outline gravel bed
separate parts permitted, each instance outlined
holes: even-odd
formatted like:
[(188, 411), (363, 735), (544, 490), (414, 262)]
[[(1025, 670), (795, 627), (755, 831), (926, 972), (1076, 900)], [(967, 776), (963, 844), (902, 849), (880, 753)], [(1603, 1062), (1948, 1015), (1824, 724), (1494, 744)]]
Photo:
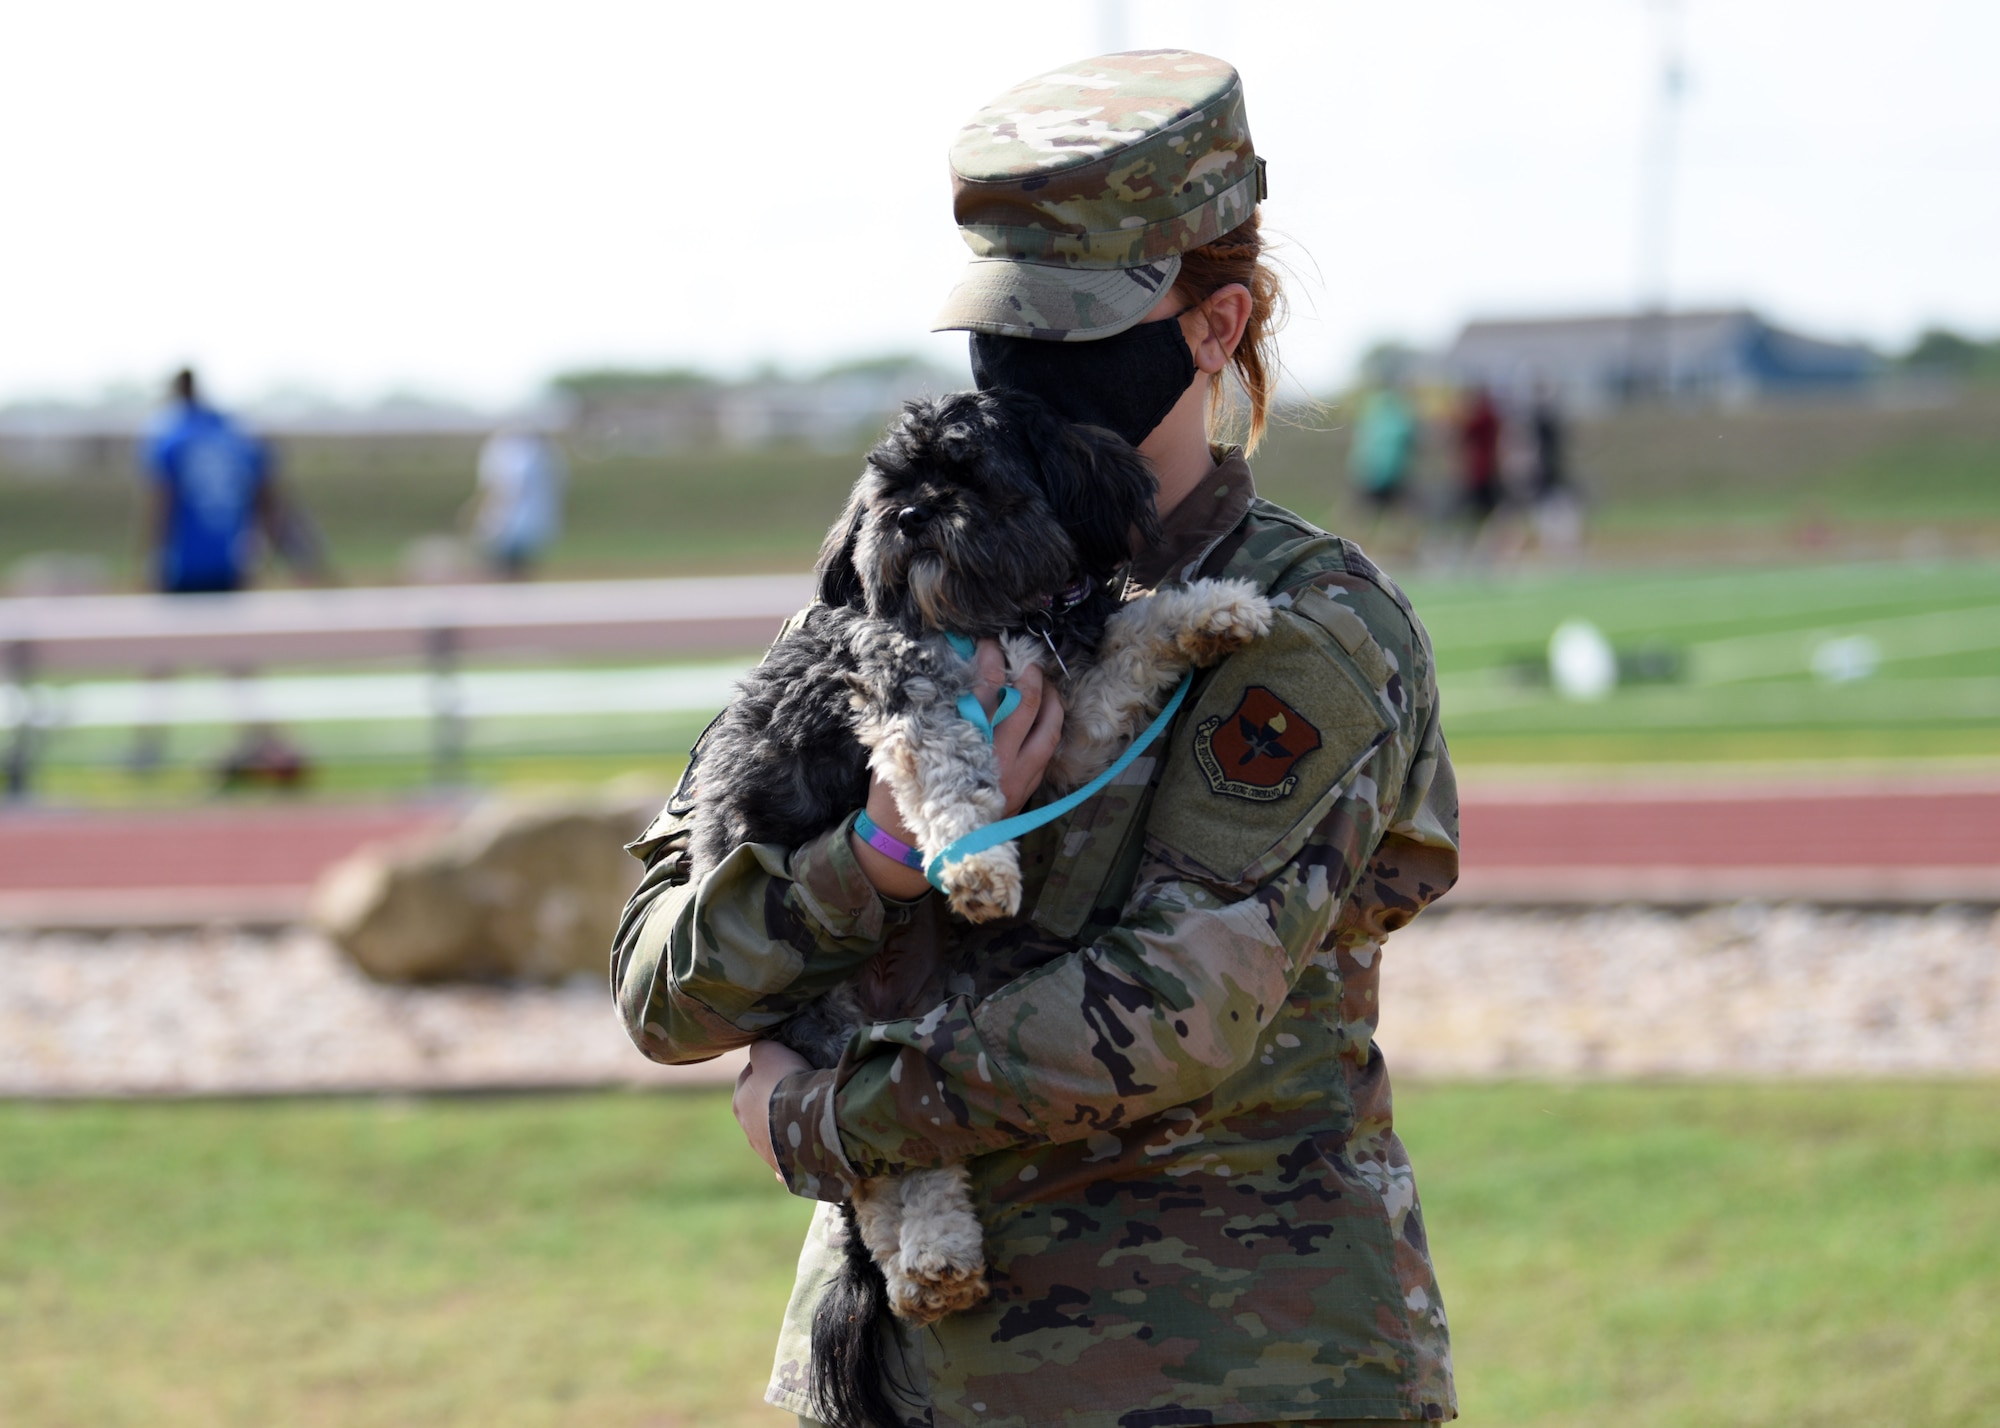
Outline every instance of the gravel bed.
[(96, 936), (0, 932), (0, 1096), (204, 1095), (716, 1083), (734, 1080), (739, 1056), (688, 1068), (661, 1068), (641, 1057), (620, 1028), (602, 978), (580, 978), (557, 988), (480, 986), (396, 987), (373, 983), (322, 938), (299, 929), (274, 935), (225, 932)]
[[(1394, 937), (1386, 954), (1382, 1043), (1398, 1075), (1438, 1076), (1969, 1075), (2000, 1073), (2000, 917), (1988, 909), (1881, 912), (1741, 905), (1686, 911), (1625, 907), (1585, 910), (1437, 909)], [(250, 1094), (619, 1084), (713, 1084), (734, 1078), (736, 1057), (693, 1068), (653, 1067), (623, 1037), (601, 980), (581, 978), (560, 988), (388, 987), (367, 981), (318, 935), (300, 929), (282, 933), (75, 934), (0, 932), (0, 1096)]]
[(1566, 911), (1439, 908), (1395, 935), (1385, 953), (1381, 1042), (1395, 1071), (1424, 1076), (1956, 1076), (2000, 1073), (2000, 915), (1988, 907), (1876, 912), (1795, 905), (1740, 904), (1685, 911), (1624, 907)]

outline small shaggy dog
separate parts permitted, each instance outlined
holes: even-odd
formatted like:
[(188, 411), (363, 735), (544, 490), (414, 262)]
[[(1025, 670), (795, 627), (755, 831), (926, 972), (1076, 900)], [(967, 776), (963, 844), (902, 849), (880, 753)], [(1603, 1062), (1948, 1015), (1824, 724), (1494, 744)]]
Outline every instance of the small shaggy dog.
[[(1269, 630), (1270, 606), (1248, 582), (1199, 581), (1120, 604), (1132, 537), (1158, 538), (1154, 477), (1139, 453), (1110, 431), (1067, 424), (1037, 398), (1001, 389), (913, 402), (874, 452), (818, 558), (818, 600), (787, 630), (697, 746), (688, 781), (696, 811), (691, 860), (698, 878), (745, 841), (797, 846), (866, 803), (871, 770), (882, 776), (926, 856), (1005, 814), (991, 737), (958, 711), (975, 670), (947, 636), (1000, 639), (1011, 678), (1038, 662), (1064, 698), (1065, 728), (1046, 780), (1059, 791), (1079, 787), (1110, 763), (1190, 667), (1209, 664)], [(814, 1399), (834, 1428), (895, 1421), (882, 1389), (881, 1309), (921, 1324), (980, 1302), (987, 1293), (981, 1232), (962, 1165), (860, 1183), (845, 1207), (847, 1265), (821, 1300), (813, 1331)], [(954, 912), (975, 923), (1017, 913), (1022, 888), (1017, 846), (1008, 842), (943, 865), (938, 875)], [(850, 981), (794, 1016), (777, 1035), (818, 1067), (835, 1065), (857, 1027), (867, 1022)]]

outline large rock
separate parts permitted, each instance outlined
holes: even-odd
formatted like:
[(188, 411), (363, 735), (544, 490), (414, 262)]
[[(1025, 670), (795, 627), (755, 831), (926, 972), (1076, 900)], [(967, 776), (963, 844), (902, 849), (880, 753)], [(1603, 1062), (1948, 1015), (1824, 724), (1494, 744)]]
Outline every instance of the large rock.
[(620, 912), (643, 870), (621, 847), (643, 830), (659, 801), (607, 800), (600, 802), (492, 802), (479, 807), (446, 833), (364, 848), (326, 871), (315, 890), (311, 919), (365, 971), (379, 980), (400, 982), (489, 979), (556, 981), (580, 972), (602, 975)]

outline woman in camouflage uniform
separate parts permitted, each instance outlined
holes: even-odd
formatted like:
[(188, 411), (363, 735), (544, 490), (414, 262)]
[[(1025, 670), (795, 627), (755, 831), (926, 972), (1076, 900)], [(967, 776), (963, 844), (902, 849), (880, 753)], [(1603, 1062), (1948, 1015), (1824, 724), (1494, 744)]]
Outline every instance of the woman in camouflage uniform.
[[(736, 1102), (748, 1138), (795, 1194), (836, 1202), (851, 1179), (968, 1161), (994, 1285), (989, 1303), (902, 1337), (908, 1424), (1061, 1425), (1071, 1428), (1447, 1419), (1456, 1415), (1445, 1321), (1375, 1031), (1381, 944), (1456, 878), (1456, 806), (1428, 640), (1404, 597), (1354, 546), (1255, 496), (1244, 451), (1208, 444), (1221, 386), (1232, 370), (1248, 394), (1253, 449), (1273, 387), (1275, 281), (1260, 261), (1257, 203), (1265, 189), (1233, 68), (1173, 50), (1101, 57), (1017, 86), (972, 120), (952, 149), (956, 216), (975, 257), (938, 326), (973, 331), (975, 374), (1040, 391), (1073, 418), (1111, 426), (1138, 442), (1159, 476), (1164, 539), (1133, 557), (1131, 590), (1208, 576), (1253, 579), (1279, 606), (1272, 634), (1199, 677), (1173, 727), (1110, 788), (1024, 839), (1022, 914), (976, 927), (954, 922), (920, 876), (853, 835), (853, 819), (797, 848), (744, 845), (696, 884), (686, 879), (687, 818), (670, 807), (634, 848), (650, 864), (614, 948), (613, 984), (628, 1030), (649, 1057), (683, 1063), (753, 1044)], [(866, 964), (876, 1027), (836, 1070), (817, 1071), (761, 1035)], [(840, 1260), (824, 1202), (808, 1235), (768, 1397), (805, 1418), (808, 1332), (816, 1292)], [(1025, 804), (1060, 733), (1061, 708), (1031, 673), (996, 739), (1011, 813)], [(877, 825), (909, 841), (879, 781), (867, 805)]]

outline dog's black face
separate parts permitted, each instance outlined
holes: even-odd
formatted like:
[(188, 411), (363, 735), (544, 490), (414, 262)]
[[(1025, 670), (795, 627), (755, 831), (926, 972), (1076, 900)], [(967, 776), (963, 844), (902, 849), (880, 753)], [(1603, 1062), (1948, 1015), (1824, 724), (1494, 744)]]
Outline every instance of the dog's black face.
[(1067, 593), (1099, 586), (1130, 558), (1132, 535), (1157, 540), (1156, 480), (1133, 447), (1106, 430), (1069, 425), (1036, 397), (998, 388), (912, 402), (869, 460), (845, 513), (829, 534), (818, 563), (821, 601), (859, 607), (912, 633), (946, 631), (979, 637), (1019, 628), (1035, 613), (1061, 607)]

